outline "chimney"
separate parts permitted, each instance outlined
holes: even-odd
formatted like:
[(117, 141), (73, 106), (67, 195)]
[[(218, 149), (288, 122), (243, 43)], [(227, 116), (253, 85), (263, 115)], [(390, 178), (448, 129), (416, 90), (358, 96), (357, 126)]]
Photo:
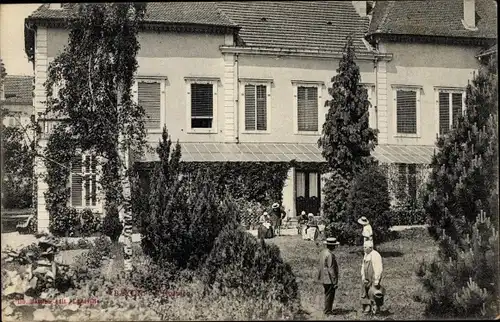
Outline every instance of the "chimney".
[(475, 0), (463, 0), (463, 18), (462, 22), (466, 29), (472, 29), (472, 30), (476, 29), (475, 8)]
[(63, 9), (63, 4), (61, 3), (50, 3), (49, 5), (49, 9), (55, 10), (59, 10)]
[(367, 16), (367, 1), (352, 1), (352, 3), (356, 11), (360, 16), (360, 17), (364, 17)]

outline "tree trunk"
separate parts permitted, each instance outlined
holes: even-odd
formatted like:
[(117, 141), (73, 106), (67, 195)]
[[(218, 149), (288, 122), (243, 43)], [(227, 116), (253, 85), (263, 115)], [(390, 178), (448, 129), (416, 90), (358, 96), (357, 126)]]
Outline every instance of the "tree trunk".
[[(117, 147), (120, 158), (124, 164), (124, 168), (120, 169), (122, 176), (122, 188), (123, 200), (125, 204), (121, 206), (121, 217), (123, 218), (123, 222), (124, 226), (122, 232), (124, 239), (124, 268), (126, 272), (130, 272), (132, 269), (132, 264), (131, 260), (132, 252), (132, 217), (130, 213), (130, 208), (126, 204), (128, 200), (130, 200), (131, 193), (130, 190), (130, 182), (127, 171), (129, 167), (128, 161), (128, 151), (120, 151), (120, 146), (123, 139), (121, 133), (120, 133)], [(122, 83), (118, 84), (117, 99), (117, 103), (118, 115), (121, 109)]]

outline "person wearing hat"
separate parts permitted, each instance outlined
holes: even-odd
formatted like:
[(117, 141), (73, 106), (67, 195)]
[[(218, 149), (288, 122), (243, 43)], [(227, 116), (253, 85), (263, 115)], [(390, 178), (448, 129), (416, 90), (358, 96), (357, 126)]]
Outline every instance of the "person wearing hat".
[(265, 212), (264, 212), (262, 216), (259, 219), (259, 223), (260, 223), (258, 231), (258, 237), (259, 239), (264, 238), (272, 238), (272, 232), (269, 213)]
[(365, 242), (368, 241), (373, 241), (373, 231), (371, 226), (368, 220), (365, 216), (360, 217), (357, 222), (363, 226), (362, 235)]
[(317, 223), (312, 213), (309, 213), (308, 216), (308, 221), (306, 225), (306, 238), (303, 238), (307, 240), (312, 240), (312, 241), (316, 240), (317, 237), (319, 232)]
[(385, 293), (385, 289), (380, 285), (383, 269), (382, 257), (377, 251), (373, 249), (373, 241), (366, 241), (364, 244), (364, 256), (361, 269), (362, 283), (362, 304), (364, 313), (368, 313), (371, 311), (376, 314), (380, 311), (380, 307), (383, 303), (383, 297)]
[(280, 232), (282, 221), (286, 216), (285, 212), (281, 210), (279, 203), (273, 203), (271, 213), (271, 222), (274, 230), (274, 234), (278, 236), (280, 236)]
[(335, 256), (333, 252), (336, 247), (340, 244), (336, 238), (328, 238), (323, 242), (327, 247), (321, 251), (319, 261), (318, 274), (317, 279), (319, 283), (323, 284), (324, 290), (324, 315), (333, 315), (333, 304), (335, 296), (335, 292), (338, 286), (338, 279), (339, 273), (337, 261)]

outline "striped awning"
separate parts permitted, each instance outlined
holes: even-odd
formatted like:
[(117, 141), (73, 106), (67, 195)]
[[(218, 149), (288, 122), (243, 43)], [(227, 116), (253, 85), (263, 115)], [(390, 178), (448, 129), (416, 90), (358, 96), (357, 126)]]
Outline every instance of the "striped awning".
[[(241, 143), (237, 144), (233, 143), (215, 143), (185, 142), (181, 143), (182, 155), (182, 161), (189, 162), (286, 162), (294, 160), (297, 162), (326, 162), (321, 154), (321, 149), (314, 143)], [(382, 163), (430, 163), (434, 150), (434, 146), (413, 146), (391, 145), (378, 145), (372, 154)], [(146, 153), (141, 162), (151, 162), (158, 161), (158, 157), (156, 153)]]

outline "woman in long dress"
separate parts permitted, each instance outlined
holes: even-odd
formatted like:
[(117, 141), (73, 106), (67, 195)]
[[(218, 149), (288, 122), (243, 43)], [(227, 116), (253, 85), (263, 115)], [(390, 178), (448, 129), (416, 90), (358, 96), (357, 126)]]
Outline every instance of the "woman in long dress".
[(268, 213), (264, 212), (262, 216), (258, 219), (260, 224), (258, 230), (258, 237), (259, 239), (268, 238), (272, 238), (273, 236), (273, 230), (271, 224), (271, 219)]

